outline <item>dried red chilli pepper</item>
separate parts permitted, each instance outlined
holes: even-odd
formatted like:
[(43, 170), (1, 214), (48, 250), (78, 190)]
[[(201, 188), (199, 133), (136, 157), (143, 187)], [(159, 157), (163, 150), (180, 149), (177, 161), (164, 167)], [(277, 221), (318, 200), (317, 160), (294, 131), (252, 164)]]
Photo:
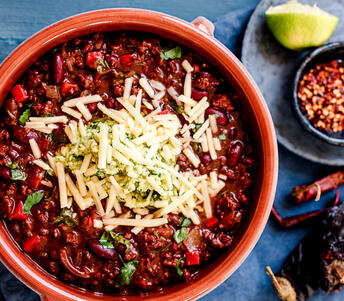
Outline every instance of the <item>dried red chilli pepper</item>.
[(341, 171), (334, 173), (316, 181), (313, 184), (297, 186), (293, 188), (291, 194), (294, 199), (299, 203), (307, 202), (312, 198), (322, 193), (336, 188), (340, 185), (344, 183), (344, 171)]
[(337, 291), (341, 289), (344, 283), (344, 245), (342, 237), (344, 232), (344, 204), (340, 204), (332, 208), (325, 213), (323, 218), (314, 223), (312, 232), (301, 240), (297, 247), (291, 252), (285, 261), (280, 272), (274, 275), (269, 267), (266, 268), (266, 272), (272, 279), (273, 284), (281, 300), (296, 301), (306, 300), (316, 289), (320, 288), (327, 292)]
[(285, 228), (292, 227), (300, 224), (304, 222), (312, 219), (317, 217), (323, 213), (327, 211), (333, 207), (336, 206), (341, 203), (340, 199), (339, 190), (337, 190), (335, 199), (333, 204), (330, 208), (321, 209), (309, 212), (288, 217), (284, 218), (281, 217), (274, 206), (272, 208), (271, 212), (280, 225)]
[(329, 209), (322, 209), (305, 213), (288, 217), (284, 218), (282, 218), (276, 210), (274, 206), (273, 207), (271, 211), (274, 216), (280, 225), (285, 228), (292, 227), (300, 224), (301, 223), (314, 218), (317, 217)]

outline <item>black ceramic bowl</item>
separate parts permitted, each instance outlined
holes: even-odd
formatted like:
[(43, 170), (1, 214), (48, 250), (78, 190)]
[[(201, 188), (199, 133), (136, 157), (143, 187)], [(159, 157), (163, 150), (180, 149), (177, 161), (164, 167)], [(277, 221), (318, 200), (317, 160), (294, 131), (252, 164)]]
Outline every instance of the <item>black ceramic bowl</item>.
[(293, 106), (299, 119), (301, 123), (306, 129), (317, 137), (331, 144), (339, 146), (344, 146), (344, 131), (334, 133), (329, 131), (321, 130), (313, 126), (311, 122), (308, 118), (305, 112), (302, 111), (300, 107), (297, 95), (299, 84), (304, 74), (308, 72), (312, 68), (316, 66), (317, 64), (330, 62), (334, 60), (344, 62), (344, 42), (336, 42), (332, 43), (326, 44), (314, 50), (308, 54), (300, 66), (296, 73), (293, 88)]

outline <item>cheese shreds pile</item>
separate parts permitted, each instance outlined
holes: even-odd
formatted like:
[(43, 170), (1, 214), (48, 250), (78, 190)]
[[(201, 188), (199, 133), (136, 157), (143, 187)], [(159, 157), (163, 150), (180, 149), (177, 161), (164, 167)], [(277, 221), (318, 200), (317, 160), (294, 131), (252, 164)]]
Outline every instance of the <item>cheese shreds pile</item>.
[[(118, 226), (132, 226), (132, 232), (137, 234), (145, 227), (155, 227), (168, 223), (167, 213), (179, 213), (189, 218), (196, 224), (200, 223), (199, 213), (203, 211), (208, 219), (212, 216), (211, 198), (217, 195), (225, 185), (226, 176), (213, 171), (208, 175), (200, 175), (198, 168), (201, 160), (191, 147), (191, 143), (199, 143), (203, 152), (209, 152), (212, 159), (217, 159), (217, 151), (221, 149), (221, 144), (215, 134), (217, 130), (216, 117), (211, 115), (205, 120), (205, 110), (210, 106), (206, 96), (197, 102), (191, 98), (192, 78), (193, 67), (185, 60), (182, 65), (186, 72), (184, 87), (184, 93), (175, 99), (178, 105), (183, 105), (183, 116), (189, 122), (182, 126), (177, 114), (161, 112), (160, 100), (165, 97), (166, 89), (162, 83), (144, 78), (138, 80), (141, 87), (136, 95), (131, 95), (133, 78), (126, 78), (123, 96), (117, 99), (124, 108), (120, 110), (109, 109), (99, 102), (103, 99), (98, 95), (92, 95), (66, 100), (60, 110), (75, 119), (70, 119), (66, 115), (51, 117), (31, 117), (25, 126), (48, 134), (56, 128), (58, 123), (63, 123), (65, 132), (71, 143), (64, 146), (53, 156), (49, 154), (47, 163), (40, 159), (40, 150), (34, 140), (29, 142), (37, 159), (35, 163), (43, 169), (51, 168), (58, 178), (61, 208), (70, 207), (73, 201), (83, 210), (95, 205), (100, 218), (94, 220), (94, 227), (111, 230)], [(195, 167), (195, 171), (181, 172), (175, 160), (180, 153), (184, 154)], [(86, 105), (90, 103), (98, 103), (97, 107), (104, 117), (94, 120)], [(152, 111), (145, 115), (140, 111), (143, 105)], [(123, 214), (123, 206), (131, 209)], [(89, 122), (86, 126), (80, 117)], [(146, 96), (152, 99), (147, 101)]]

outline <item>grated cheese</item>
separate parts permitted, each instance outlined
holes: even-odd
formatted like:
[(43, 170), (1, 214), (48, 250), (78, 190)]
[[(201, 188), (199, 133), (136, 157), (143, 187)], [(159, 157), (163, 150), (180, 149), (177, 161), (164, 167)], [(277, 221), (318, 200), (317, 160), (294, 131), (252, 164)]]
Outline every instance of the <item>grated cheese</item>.
[(45, 124), (56, 123), (66, 123), (68, 122), (68, 118), (65, 116), (54, 116), (52, 117), (30, 117), (29, 120), (33, 122), (41, 122)]
[(100, 126), (99, 143), (98, 162), (98, 168), (100, 169), (104, 169), (106, 166), (107, 153), (108, 139), (108, 127), (106, 123), (101, 123)]
[(135, 226), (142, 227), (157, 227), (162, 225), (168, 223), (168, 222), (167, 218), (144, 219), (136, 219), (116, 218), (104, 218), (102, 222), (106, 225), (126, 226), (130, 226), (137, 227)]
[(88, 121), (92, 119), (92, 115), (89, 110), (85, 105), (84, 103), (80, 102), (79, 101), (76, 105), (76, 106), (87, 122)]
[(63, 112), (77, 119), (80, 119), (82, 116), (83, 115), (79, 112), (69, 107), (63, 106), (61, 108), (62, 112)]
[(149, 97), (154, 98), (155, 93), (153, 89), (146, 78), (140, 78), (139, 83), (140, 85), (145, 91), (147, 93)]
[(33, 161), (33, 163), (45, 170), (51, 170), (50, 166), (44, 162), (44, 161), (40, 159), (37, 159)]
[(56, 162), (56, 171), (58, 180), (59, 192), (60, 200), (60, 204), (61, 208), (67, 207), (68, 203), (67, 196), (66, 181), (64, 167), (62, 163), (58, 162), (57, 164)]
[(183, 67), (185, 71), (189, 73), (194, 71), (193, 67), (191, 65), (188, 60), (183, 60), (182, 64), (182, 68)]
[(30, 146), (33, 154), (36, 159), (39, 159), (41, 156), (41, 152), (37, 143), (35, 139), (31, 138), (29, 141)]
[(88, 104), (101, 101), (102, 99), (100, 95), (87, 95), (89, 96), (85, 96), (72, 99), (68, 100), (63, 103), (64, 106), (69, 107), (74, 107), (78, 103)]

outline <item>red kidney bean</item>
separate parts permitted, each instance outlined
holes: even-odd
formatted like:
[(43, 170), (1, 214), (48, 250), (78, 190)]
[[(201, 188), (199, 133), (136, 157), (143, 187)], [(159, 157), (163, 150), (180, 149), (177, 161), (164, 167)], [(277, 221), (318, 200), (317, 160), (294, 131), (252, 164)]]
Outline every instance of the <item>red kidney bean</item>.
[(105, 259), (109, 259), (109, 260), (118, 258), (117, 257), (117, 253), (114, 249), (110, 248), (106, 248), (96, 239), (92, 239), (88, 241), (90, 248), (98, 257)]
[(23, 143), (28, 144), (30, 139), (34, 139), (37, 141), (39, 138), (37, 133), (31, 130), (29, 130), (23, 127), (24, 126), (13, 125), (12, 128), (12, 133), (15, 139)]
[(197, 101), (203, 99), (201, 98), (206, 97), (208, 96), (208, 92), (203, 90), (199, 90), (194, 88), (192, 88), (191, 97), (192, 99), (197, 100)]
[(229, 167), (233, 167), (237, 165), (240, 161), (242, 157), (244, 151), (244, 147), (242, 142), (239, 140), (238, 140), (233, 143), (233, 145), (228, 149), (227, 156), (227, 164)]
[(11, 172), (10, 168), (2, 166), (0, 168), (0, 177), (4, 178), (5, 179), (10, 180), (11, 178)]
[(210, 115), (215, 114), (217, 115), (216, 120), (217, 124), (220, 125), (226, 125), (228, 123), (228, 119), (226, 115), (219, 109), (212, 107), (210, 107), (206, 109), (205, 114), (206, 118)]
[(53, 78), (56, 84), (61, 84), (64, 78), (65, 70), (64, 60), (63, 59), (61, 54), (60, 53), (56, 53), (53, 59)]
[(205, 165), (209, 165), (212, 161), (212, 160), (209, 154), (207, 153), (201, 153), (199, 156), (201, 163)]
[(88, 104), (87, 106), (90, 112), (92, 113), (96, 111), (97, 109), (97, 103), (90, 103), (92, 104)]

